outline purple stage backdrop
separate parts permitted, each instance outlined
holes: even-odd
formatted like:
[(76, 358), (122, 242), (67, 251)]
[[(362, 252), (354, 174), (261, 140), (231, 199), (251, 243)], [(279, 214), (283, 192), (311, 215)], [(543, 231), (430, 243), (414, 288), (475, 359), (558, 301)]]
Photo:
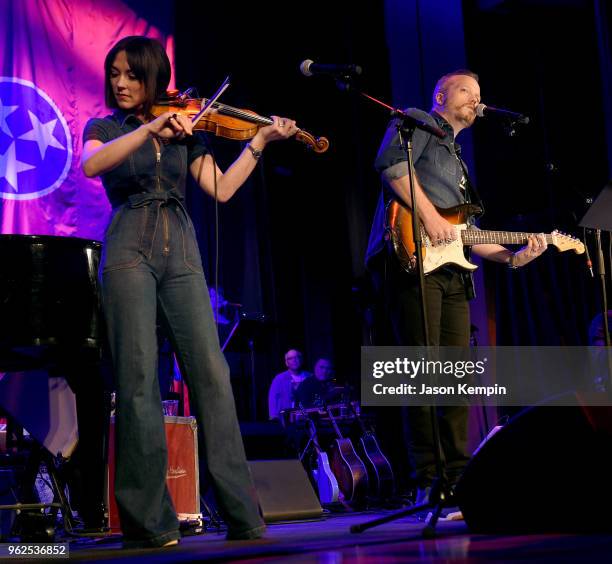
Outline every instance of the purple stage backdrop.
[[(132, 8), (138, 3), (116, 0), (0, 0), (0, 51), (2, 58), (0, 73), (0, 233), (55, 235), (102, 239), (110, 208), (99, 180), (86, 179), (80, 168), (83, 127), (91, 116), (101, 117), (109, 113), (103, 99), (103, 63), (106, 52), (120, 38), (129, 35), (147, 35), (161, 40), (172, 59), (173, 38), (169, 31), (154, 27), (142, 12)], [(170, 10), (172, 3), (167, 3), (163, 10)], [(149, 12), (157, 9), (152, 2)]]

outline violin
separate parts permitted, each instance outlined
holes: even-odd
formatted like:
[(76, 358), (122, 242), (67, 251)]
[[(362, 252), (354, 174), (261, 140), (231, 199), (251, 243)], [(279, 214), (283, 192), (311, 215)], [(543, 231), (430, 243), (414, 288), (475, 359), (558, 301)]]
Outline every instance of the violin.
[[(201, 110), (208, 101), (204, 98), (191, 98), (178, 95), (178, 91), (168, 91), (165, 97), (152, 107), (151, 113), (156, 117), (166, 112), (171, 112), (184, 115), (194, 121), (194, 129), (209, 132), (225, 138), (243, 141), (253, 138), (260, 127), (274, 124), (272, 118), (261, 116), (251, 110), (241, 109), (216, 102), (212, 104), (211, 111), (199, 117)], [(329, 140), (324, 137), (316, 137), (304, 130), (298, 129), (295, 138), (306, 145), (316, 153), (324, 153), (329, 147)]]

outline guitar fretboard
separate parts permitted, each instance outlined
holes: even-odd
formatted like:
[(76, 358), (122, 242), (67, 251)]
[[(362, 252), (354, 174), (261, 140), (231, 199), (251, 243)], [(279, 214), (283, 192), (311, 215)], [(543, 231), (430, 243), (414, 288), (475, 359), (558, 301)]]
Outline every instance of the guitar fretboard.
[[(528, 238), (533, 235), (539, 235), (535, 233), (521, 232), (498, 231), (494, 231), (470, 229), (461, 230), (462, 241), (464, 245), (471, 245), (492, 243), (499, 244), (511, 244), (518, 245), (526, 243)], [(553, 240), (551, 234), (544, 234), (547, 244), (552, 244)]]

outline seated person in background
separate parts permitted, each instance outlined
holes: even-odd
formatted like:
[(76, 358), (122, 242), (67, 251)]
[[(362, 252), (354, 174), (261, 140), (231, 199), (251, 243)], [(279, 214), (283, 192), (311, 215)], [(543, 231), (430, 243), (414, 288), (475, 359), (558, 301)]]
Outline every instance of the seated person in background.
[(271, 384), (268, 395), (269, 411), (269, 419), (278, 418), (281, 411), (293, 408), (295, 404), (295, 393), (297, 388), (307, 377), (312, 376), (310, 373), (302, 370), (303, 361), (302, 352), (292, 349), (285, 354), (285, 364), (288, 370), (276, 375)]
[(314, 369), (314, 374), (305, 379), (298, 387), (295, 393), (295, 398), (304, 408), (309, 407), (322, 405), (330, 400), (329, 395), (333, 392), (335, 385), (334, 371), (332, 362), (326, 358), (319, 358), (315, 364)]

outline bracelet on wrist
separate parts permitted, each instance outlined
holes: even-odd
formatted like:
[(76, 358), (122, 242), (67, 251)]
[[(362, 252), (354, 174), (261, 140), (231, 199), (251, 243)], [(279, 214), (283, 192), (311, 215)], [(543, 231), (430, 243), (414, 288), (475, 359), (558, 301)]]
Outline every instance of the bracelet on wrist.
[(249, 142), (246, 146), (246, 147), (250, 152), (255, 160), (258, 161), (261, 157), (263, 153), (263, 150), (254, 148)]
[(519, 267), (516, 263), (515, 261), (516, 257), (516, 253), (512, 253), (507, 264), (509, 269), (518, 269)]

